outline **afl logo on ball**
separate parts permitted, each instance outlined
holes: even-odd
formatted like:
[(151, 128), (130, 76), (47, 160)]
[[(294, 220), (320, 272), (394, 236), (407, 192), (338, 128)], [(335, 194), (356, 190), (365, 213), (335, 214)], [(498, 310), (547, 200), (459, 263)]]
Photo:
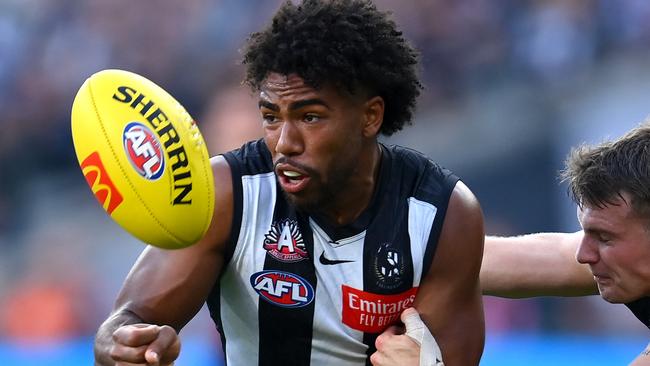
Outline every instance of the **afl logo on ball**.
[(130, 122), (125, 128), (123, 134), (123, 145), (127, 156), (131, 164), (140, 175), (149, 180), (156, 180), (160, 178), (164, 171), (165, 159), (163, 150), (159, 141), (152, 131), (144, 125), (137, 122)]

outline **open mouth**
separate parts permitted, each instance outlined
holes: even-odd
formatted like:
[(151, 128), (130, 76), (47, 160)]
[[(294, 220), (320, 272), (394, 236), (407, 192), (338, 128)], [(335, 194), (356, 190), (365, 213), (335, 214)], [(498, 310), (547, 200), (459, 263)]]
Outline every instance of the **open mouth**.
[(284, 191), (288, 193), (297, 193), (305, 189), (310, 179), (308, 175), (290, 166), (278, 166), (276, 169), (276, 175), (281, 186)]

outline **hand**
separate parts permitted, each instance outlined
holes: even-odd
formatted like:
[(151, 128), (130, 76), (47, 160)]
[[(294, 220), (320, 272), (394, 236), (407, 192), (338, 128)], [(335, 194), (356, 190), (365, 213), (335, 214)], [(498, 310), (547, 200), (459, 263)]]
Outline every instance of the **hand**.
[(408, 308), (402, 312), (400, 319), (405, 324), (406, 330), (405, 334), (415, 341), (420, 346), (419, 359), (420, 366), (444, 366), (442, 359), (442, 353), (435, 339), (427, 327), (422, 321), (417, 311), (413, 308)]
[(116, 366), (138, 365), (155, 366), (171, 366), (178, 356), (180, 352), (180, 338), (174, 329), (169, 326), (161, 326), (141, 323), (139, 324), (127, 325), (119, 327), (112, 335), (113, 345), (110, 350), (110, 357), (116, 362)]
[(371, 355), (370, 360), (373, 366), (389, 366), (393, 365), (410, 366), (418, 366), (420, 349), (419, 345), (410, 337), (406, 336), (404, 327), (399, 325), (393, 325), (388, 328), (376, 339), (375, 344), (377, 351)]
[[(406, 328), (395, 325), (390, 327), (377, 338), (375, 344), (377, 351), (371, 355), (370, 360), (374, 366), (388, 366), (392, 365), (411, 366), (444, 366), (440, 349), (435, 340), (424, 323), (422, 321), (414, 308), (409, 308), (403, 311), (400, 317)], [(421, 347), (426, 351), (421, 354)]]

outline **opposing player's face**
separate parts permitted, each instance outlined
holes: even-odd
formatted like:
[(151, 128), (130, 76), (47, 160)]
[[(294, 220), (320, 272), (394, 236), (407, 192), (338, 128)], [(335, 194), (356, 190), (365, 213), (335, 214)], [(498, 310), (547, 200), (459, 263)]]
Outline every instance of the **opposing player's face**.
[(298, 207), (308, 210), (316, 210), (336, 199), (354, 175), (361, 161), (360, 157), (363, 141), (363, 117), (364, 101), (357, 98), (341, 95), (332, 85), (325, 85), (321, 88), (315, 89), (305, 83), (303, 79), (293, 74), (287, 76), (271, 72), (261, 87), (259, 105), (264, 127), (265, 141), (273, 157), (277, 179), (289, 200)]
[(587, 207), (578, 210), (578, 218), (583, 228), (585, 234), (576, 254), (578, 262), (589, 265), (602, 297), (606, 300), (613, 303), (625, 303), (650, 295), (650, 238), (647, 219), (641, 218), (634, 214), (627, 202), (631, 202), (627, 196), (623, 195), (627, 200), (619, 199), (616, 205), (608, 205), (603, 208)]

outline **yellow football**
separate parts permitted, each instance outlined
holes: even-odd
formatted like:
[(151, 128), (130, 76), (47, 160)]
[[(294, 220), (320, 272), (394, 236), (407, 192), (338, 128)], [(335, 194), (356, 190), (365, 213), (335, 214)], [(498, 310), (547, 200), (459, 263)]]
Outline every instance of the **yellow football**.
[(73, 102), (71, 117), (71, 125), (74, 148), (82, 171), (90, 188), (106, 212), (124, 229), (143, 242), (166, 249), (182, 248), (197, 242), (206, 232), (213, 216), (214, 194), (213, 177), (206, 146), (199, 130), (187, 111), (167, 92), (149, 80), (137, 74), (121, 70), (103, 70), (89, 77), (80, 88)]

